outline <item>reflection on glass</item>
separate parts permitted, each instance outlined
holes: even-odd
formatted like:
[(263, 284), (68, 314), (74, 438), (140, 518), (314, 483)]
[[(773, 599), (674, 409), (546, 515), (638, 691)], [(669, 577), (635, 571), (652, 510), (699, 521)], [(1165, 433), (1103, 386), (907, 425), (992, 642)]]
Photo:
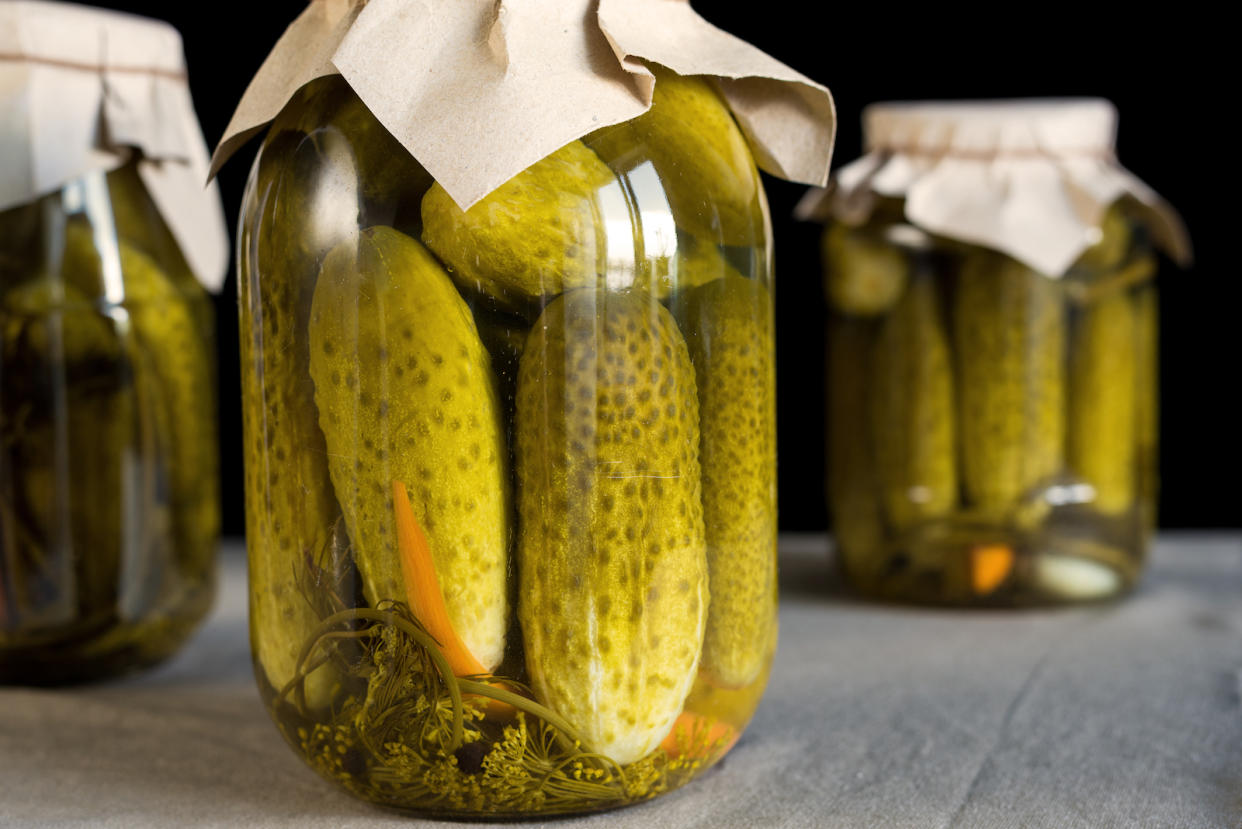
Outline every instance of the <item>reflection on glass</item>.
[(214, 401), (209, 303), (159, 219), (131, 164), (112, 172), (89, 174), (35, 203), (0, 213), (0, 332), (0, 436), (0, 681), (22, 683), (73, 681), (114, 673), (157, 661), (173, 652), (205, 612), (211, 597), (218, 514)]

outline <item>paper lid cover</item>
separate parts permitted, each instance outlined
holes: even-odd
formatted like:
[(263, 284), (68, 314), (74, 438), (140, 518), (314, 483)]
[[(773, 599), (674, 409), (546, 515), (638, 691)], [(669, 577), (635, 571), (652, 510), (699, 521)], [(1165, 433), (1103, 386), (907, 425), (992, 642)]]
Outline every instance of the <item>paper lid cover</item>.
[(812, 184), (825, 184), (835, 130), (835, 112), (829, 91), (743, 41), (707, 23), (683, 0), (314, 0), (283, 35), (250, 84), (214, 154), (212, 171), (216, 171), (239, 146), (271, 122), (300, 87), (320, 76), (339, 72), (381, 123), (429, 171), (463, 210), (536, 161), (594, 130), (637, 117), (650, 107), (655, 79), (642, 60), (662, 64), (680, 75), (713, 75), (762, 169), (781, 177)]
[(208, 166), (207, 149), (190, 99), (180, 34), (168, 24), (131, 15), (80, 6), (34, 0), (8, 0), (0, 4), (0, 158), (0, 209), (31, 202), (90, 172), (116, 170), (140, 151), (138, 172), (194, 273), (207, 288), (218, 289), (227, 271), (229, 245), (219, 194), (214, 184), (204, 190)]
[(1129, 195), (1140, 207), (1140, 217), (1160, 246), (1181, 263), (1190, 260), (1189, 239), (1178, 214), (1152, 190), (1118, 164), (1115, 153), (1117, 110), (1102, 98), (963, 102), (876, 103), (863, 113), (865, 156), (838, 170), (829, 189), (809, 192), (795, 212), (802, 219), (836, 219), (854, 225), (867, 221), (877, 196), (904, 198), (906, 220), (933, 234), (999, 250), (1046, 274), (1060, 277), (1093, 241), (1105, 211), (1115, 201)]

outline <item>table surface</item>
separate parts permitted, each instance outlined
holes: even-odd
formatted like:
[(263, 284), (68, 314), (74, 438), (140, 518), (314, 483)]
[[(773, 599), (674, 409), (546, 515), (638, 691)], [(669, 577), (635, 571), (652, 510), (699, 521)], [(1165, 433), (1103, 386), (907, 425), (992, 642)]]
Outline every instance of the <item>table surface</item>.
[[(559, 829), (579, 827), (1089, 827), (1242, 827), (1242, 536), (1214, 534), (1162, 535), (1138, 592), (1116, 605), (1046, 611), (953, 611), (876, 606), (846, 598), (831, 575), (823, 536), (782, 536), (781, 643), (766, 696), (744, 737), (721, 764), (692, 785), (650, 803), (592, 817), (551, 821)], [(100, 685), (56, 690), (0, 688), (0, 826), (146, 826), (377, 827), (427, 824), (369, 806), (321, 780), (284, 744), (260, 703), (250, 670), (246, 621), (244, 554), (238, 542), (224, 545), (219, 600), (206, 625), (174, 659), (144, 674)]]

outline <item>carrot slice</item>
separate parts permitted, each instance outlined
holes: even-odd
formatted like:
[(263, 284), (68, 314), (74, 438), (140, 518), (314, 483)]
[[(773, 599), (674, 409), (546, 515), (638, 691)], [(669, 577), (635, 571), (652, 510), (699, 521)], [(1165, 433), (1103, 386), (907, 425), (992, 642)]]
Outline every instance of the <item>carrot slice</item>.
[(415, 616), (427, 631), (439, 644), (455, 675), (459, 677), (485, 675), (489, 673), (465, 646), (457, 635), (449, 618), (427, 539), (413, 513), (406, 488), (402, 482), (393, 479), (394, 514), (401, 567), (410, 607)]
[(972, 547), (971, 554), (972, 587), (977, 594), (988, 594), (997, 588), (1004, 580), (1012, 568), (1014, 561), (1014, 551), (1006, 544), (985, 544)]
[(705, 759), (711, 756), (723, 756), (734, 746), (739, 736), (738, 731), (727, 723), (685, 710), (676, 720), (671, 731), (660, 744), (661, 749), (670, 757), (689, 757)]

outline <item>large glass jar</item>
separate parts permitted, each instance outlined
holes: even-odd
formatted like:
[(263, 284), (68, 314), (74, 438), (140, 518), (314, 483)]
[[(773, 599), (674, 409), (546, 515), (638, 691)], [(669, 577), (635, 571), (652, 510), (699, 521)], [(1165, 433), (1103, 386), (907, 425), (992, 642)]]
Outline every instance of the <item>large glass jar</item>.
[[(1115, 115), (1105, 101), (1026, 104), (878, 105), (867, 114), (870, 156), (847, 171), (822, 243), (828, 319), (828, 492), (839, 562), (850, 586), (871, 597), (934, 603), (1012, 605), (1098, 600), (1118, 595), (1136, 584), (1155, 522), (1157, 431), (1157, 302), (1153, 232), (1175, 227), (1175, 216), (1110, 159)], [(1086, 195), (1107, 198), (1092, 211)]]
[(1156, 298), (1154, 254), (1120, 205), (1107, 215), (1101, 240), (1061, 279), (1052, 279), (999, 252), (942, 241), (898, 220), (880, 218), (858, 229), (837, 223), (825, 232), (826, 287), (830, 305), (828, 379), (831, 506), (843, 571), (854, 588), (877, 597), (953, 602), (1035, 603), (1108, 597), (1133, 586), (1141, 568), (1155, 512), (1156, 406)]
[(651, 112), (572, 142), (520, 173), (464, 212), (378, 122), (339, 75), (303, 86), (271, 126), (252, 170), (240, 226), (239, 265), (252, 645), (262, 697), (287, 740), (315, 770), (367, 800), (424, 814), (497, 817), (594, 811), (652, 797), (689, 781), (729, 751), (759, 702), (776, 642), (774, 385), (769, 223), (762, 186), (745, 140), (710, 84), (659, 71)]
[(176, 649), (206, 612), (212, 598), (219, 517), (211, 307), (131, 162), (111, 172), (90, 172), (33, 203), (0, 211), (0, 682), (51, 683), (98, 677), (156, 662)]

